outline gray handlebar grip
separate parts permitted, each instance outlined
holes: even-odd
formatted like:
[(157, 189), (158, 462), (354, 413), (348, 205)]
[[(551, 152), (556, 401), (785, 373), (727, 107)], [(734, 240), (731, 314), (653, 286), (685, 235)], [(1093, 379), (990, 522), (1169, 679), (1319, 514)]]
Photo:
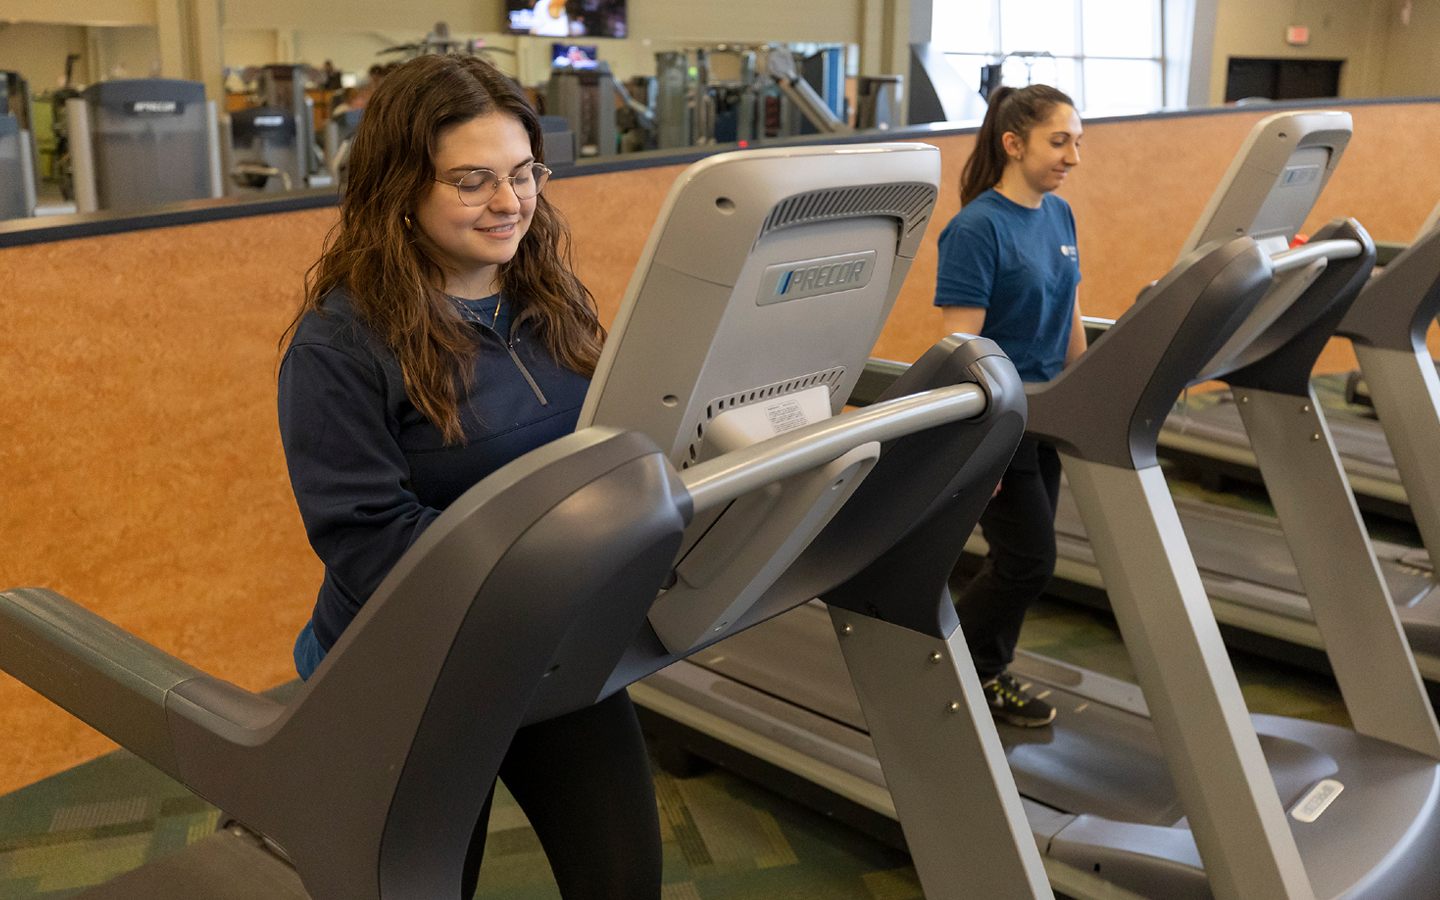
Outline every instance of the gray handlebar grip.
[(0, 667), (72, 714), (129, 749), (174, 778), (178, 768), (167, 723), (166, 699), (169, 692), (184, 681), (203, 676), (202, 672), (129, 633), (61, 595), (43, 588), (21, 588), (0, 593)]

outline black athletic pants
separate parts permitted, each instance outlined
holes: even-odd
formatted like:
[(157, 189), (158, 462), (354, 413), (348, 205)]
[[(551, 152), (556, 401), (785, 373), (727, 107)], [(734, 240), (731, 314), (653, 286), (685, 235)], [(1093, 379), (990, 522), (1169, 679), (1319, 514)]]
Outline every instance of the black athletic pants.
[(996, 677), (1012, 661), (1026, 609), (1047, 587), (1054, 570), (1056, 558), (1054, 523), (1061, 471), (1059, 457), (1053, 445), (1029, 437), (1023, 438), (1004, 474), (999, 492), (991, 500), (978, 522), (990, 549), (980, 570), (956, 600), (959, 620), (981, 681)]
[[(661, 843), (653, 780), (648, 757), (634, 708), (624, 690), (591, 707), (517, 730), (498, 774), (528, 817), (545, 850), (564, 900), (658, 900), (661, 894)], [(484, 851), (493, 787), (472, 837), (462, 879), (463, 900), (473, 897)]]

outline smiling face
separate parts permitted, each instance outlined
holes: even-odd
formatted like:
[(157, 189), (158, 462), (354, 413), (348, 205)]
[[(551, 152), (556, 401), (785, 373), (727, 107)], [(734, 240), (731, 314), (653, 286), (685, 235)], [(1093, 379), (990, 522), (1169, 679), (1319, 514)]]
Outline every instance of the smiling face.
[(1009, 159), (1002, 179), (1034, 197), (1036, 206), (1043, 194), (1056, 190), (1062, 185), (1070, 169), (1079, 164), (1079, 147), (1083, 129), (1078, 113), (1068, 104), (1056, 103), (1045, 121), (1036, 124), (1031, 130), (1026, 141), (1009, 131), (1002, 138)]
[(538, 199), (518, 200), (509, 181), (502, 183), (487, 202), (479, 206), (465, 206), (453, 184), (475, 169), (488, 169), (500, 175), (512, 175), (535, 160), (528, 133), (518, 119), (496, 111), (450, 127), (439, 133), (434, 160), (435, 179), (414, 210), (415, 227), (428, 239), (430, 253), (445, 272), (444, 292), (470, 299), (487, 296), (499, 290), (498, 267), (513, 258), (532, 221)]

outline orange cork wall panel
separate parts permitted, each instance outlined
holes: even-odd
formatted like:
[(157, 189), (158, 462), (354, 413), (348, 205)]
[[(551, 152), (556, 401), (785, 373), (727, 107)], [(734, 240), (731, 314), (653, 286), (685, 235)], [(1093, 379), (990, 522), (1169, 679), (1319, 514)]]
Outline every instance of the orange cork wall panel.
[(1440, 139), (1440, 102), (1415, 102), (1350, 107), (1355, 131), (1339, 166), (1306, 225), (1306, 233), (1312, 233), (1332, 218), (1343, 216), (1356, 218), (1376, 241), (1409, 242), (1440, 200), (1440, 178), (1428, 172), (1428, 165), (1416, 162), (1431, 158)]
[(960, 210), (959, 193), (960, 172), (974, 145), (974, 135), (935, 137), (926, 141), (941, 150), (942, 182), (935, 210), (890, 316), (877, 342), (874, 355), (881, 358), (913, 362), (942, 336), (941, 313), (933, 306), (936, 278), (938, 236), (948, 222)]
[[(50, 587), (172, 654), (249, 689), (267, 688), (293, 677), (290, 641), (308, 617), (323, 570), (308, 546), (290, 491), (275, 421), (277, 340), (297, 308), (304, 271), (315, 257), (335, 210), (319, 210), (136, 232), (0, 250), (0, 369), (5, 372), (0, 452), (6, 477), (0, 484), (0, 586)], [(0, 676), (0, 794), (104, 752), (112, 745), (7, 676)]]
[(595, 297), (602, 325), (610, 328), (645, 244), (672, 184), (685, 166), (667, 166), (658, 168), (553, 180), (545, 187), (546, 196), (564, 213), (571, 229), (576, 273)]

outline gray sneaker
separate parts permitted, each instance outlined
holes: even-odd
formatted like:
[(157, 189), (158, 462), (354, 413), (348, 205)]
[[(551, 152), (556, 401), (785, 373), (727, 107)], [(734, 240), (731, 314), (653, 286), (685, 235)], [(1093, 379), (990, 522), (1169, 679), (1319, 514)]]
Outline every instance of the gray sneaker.
[(1031, 684), (1021, 682), (1007, 671), (983, 683), (982, 687), (994, 719), (1019, 727), (1038, 727), (1046, 725), (1053, 721), (1056, 715), (1056, 709), (1031, 691)]

